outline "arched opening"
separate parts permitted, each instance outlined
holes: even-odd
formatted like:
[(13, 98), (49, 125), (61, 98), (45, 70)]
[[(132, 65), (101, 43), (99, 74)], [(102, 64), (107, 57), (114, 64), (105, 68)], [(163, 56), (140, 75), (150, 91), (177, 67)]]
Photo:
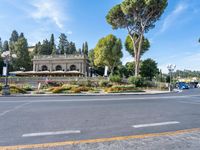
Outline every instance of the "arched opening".
[(45, 65), (42, 66), (42, 71), (47, 71), (48, 69), (49, 68)]
[(70, 67), (70, 71), (75, 71), (76, 70), (76, 66), (75, 65), (71, 65)]
[(62, 69), (63, 68), (59, 65), (56, 66), (56, 71), (61, 71)]

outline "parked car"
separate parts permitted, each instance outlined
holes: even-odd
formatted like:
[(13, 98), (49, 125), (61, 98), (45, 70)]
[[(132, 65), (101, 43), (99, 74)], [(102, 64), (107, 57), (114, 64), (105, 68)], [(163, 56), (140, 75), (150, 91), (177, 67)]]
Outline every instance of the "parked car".
[(179, 89), (183, 90), (184, 89), (189, 89), (189, 85), (187, 83), (183, 82), (178, 82), (177, 84), (176, 82), (176, 87)]

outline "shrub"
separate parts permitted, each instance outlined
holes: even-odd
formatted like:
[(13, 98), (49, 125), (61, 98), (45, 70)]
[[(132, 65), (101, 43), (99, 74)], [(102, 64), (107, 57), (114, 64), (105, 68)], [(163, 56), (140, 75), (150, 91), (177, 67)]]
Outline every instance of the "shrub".
[(13, 85), (11, 85), (10, 88), (11, 93), (14, 94), (20, 94), (18, 93), (22, 94), (26, 94), (26, 91), (24, 89), (17, 87)]
[(109, 78), (111, 82), (120, 83), (122, 80), (120, 76), (118, 75), (110, 75)]
[(103, 80), (102, 79), (99, 83), (99, 86), (102, 87), (108, 87), (109, 85), (109, 81)]
[(32, 89), (31, 85), (27, 84), (23, 86), (23, 89), (26, 91), (33, 91), (33, 87)]
[(131, 84), (133, 84), (137, 87), (141, 87), (144, 86), (144, 81), (142, 77), (138, 76), (139, 77), (132, 76), (128, 78), (128, 82)]
[(91, 88), (83, 86), (84, 87), (73, 87), (71, 90), (71, 92), (75, 93), (88, 92)]
[(134, 86), (112, 86), (114, 87), (107, 88), (106, 87), (105, 92), (109, 93), (113, 93), (126, 92), (142, 92), (144, 91), (139, 90)]
[(62, 93), (71, 89), (71, 87), (56, 87), (49, 89), (52, 93)]

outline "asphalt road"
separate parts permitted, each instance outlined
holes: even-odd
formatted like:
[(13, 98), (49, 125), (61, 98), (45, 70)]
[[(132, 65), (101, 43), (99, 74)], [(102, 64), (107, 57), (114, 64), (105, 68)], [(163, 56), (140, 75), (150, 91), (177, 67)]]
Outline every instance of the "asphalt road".
[(200, 128), (200, 89), (192, 89), (178, 93), (152, 95), (138, 95), (116, 96), (73, 96), (41, 97), (0, 97), (0, 146), (5, 146), (27, 144), (34, 144), (54, 142), (59, 142), (73, 140), (91, 139), (133, 135), (164, 132), (195, 128)]

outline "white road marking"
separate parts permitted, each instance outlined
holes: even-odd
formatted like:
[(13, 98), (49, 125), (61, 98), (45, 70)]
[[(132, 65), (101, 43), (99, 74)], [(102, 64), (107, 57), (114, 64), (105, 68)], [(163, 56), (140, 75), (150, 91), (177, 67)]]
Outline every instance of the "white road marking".
[(196, 102), (190, 101), (186, 102), (188, 101), (179, 101), (179, 103), (189, 104), (200, 105), (200, 102)]
[(67, 131), (63, 131), (51, 132), (47, 132), (35, 133), (23, 134), (22, 137), (31, 137), (44, 136), (57, 135), (72, 134), (79, 134), (82, 132), (79, 130), (71, 130)]
[(5, 115), (10, 112), (14, 111), (23, 107), (26, 105), (30, 104), (32, 102), (27, 102), (29, 103), (25, 103), (17, 106), (12, 109), (7, 110), (1, 113), (0, 112), (0, 117), (4, 116)]
[[(126, 97), (122, 98), (105, 98), (99, 99), (101, 98), (91, 99), (70, 99), (72, 100), (67, 99), (63, 99), (59, 100), (60, 99), (50, 100), (46, 99), (42, 100), (0, 100), (0, 103), (13, 103), (26, 102), (28, 101), (34, 103), (38, 103), (42, 102), (43, 103), (48, 102), (46, 103), (53, 102), (82, 102), (99, 101), (113, 101), (130, 100), (142, 100), (159, 99), (170, 99), (185, 98), (189, 98), (194, 96), (163, 96), (161, 97), (134, 97), (124, 98)], [(67, 98), (69, 97), (64, 97)], [(200, 96), (199, 94), (198, 96)], [(56, 96), (55, 98), (57, 98)], [(62, 96), (61, 98), (63, 98)]]
[(156, 123), (146, 124), (134, 125), (131, 127), (135, 128), (139, 128), (150, 127), (159, 126), (170, 125), (177, 124), (181, 123), (176, 121), (172, 121), (170, 122), (166, 122)]

